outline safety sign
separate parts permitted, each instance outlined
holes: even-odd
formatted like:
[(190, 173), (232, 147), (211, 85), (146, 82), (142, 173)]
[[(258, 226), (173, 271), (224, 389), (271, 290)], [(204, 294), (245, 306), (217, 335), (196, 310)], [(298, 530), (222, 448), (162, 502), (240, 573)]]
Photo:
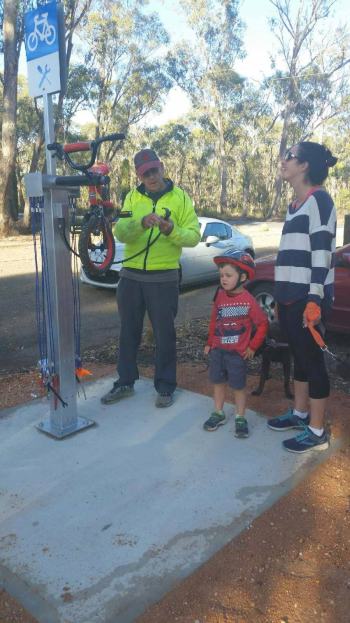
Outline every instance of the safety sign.
[(57, 8), (56, 2), (52, 2), (47, 4), (39, 6), (36, 10), (28, 11), (25, 15), (25, 42), (28, 74), (29, 92), (31, 96), (36, 97), (46, 94), (59, 92), (61, 87), (60, 74), (59, 43)]

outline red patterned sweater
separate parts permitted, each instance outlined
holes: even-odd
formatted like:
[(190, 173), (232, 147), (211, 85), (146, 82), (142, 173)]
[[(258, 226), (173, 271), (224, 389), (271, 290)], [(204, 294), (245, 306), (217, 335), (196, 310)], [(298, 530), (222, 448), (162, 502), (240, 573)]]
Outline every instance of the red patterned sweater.
[[(221, 288), (219, 288), (214, 300), (209, 327), (209, 333), (207, 343), (212, 349), (216, 348), (233, 351), (243, 355), (249, 346), (255, 352), (263, 342), (268, 330), (268, 320), (266, 315), (251, 294), (245, 290), (239, 293), (228, 294)], [(256, 330), (252, 338), (252, 334), (254, 327)]]

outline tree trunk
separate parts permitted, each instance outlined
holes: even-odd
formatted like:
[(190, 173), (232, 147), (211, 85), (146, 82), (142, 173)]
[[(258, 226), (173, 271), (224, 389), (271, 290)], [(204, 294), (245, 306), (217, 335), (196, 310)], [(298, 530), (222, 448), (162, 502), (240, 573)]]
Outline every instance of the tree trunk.
[(242, 178), (243, 176), (242, 185), (242, 206), (241, 215), (243, 218), (247, 217), (248, 213), (250, 181), (249, 171), (246, 158), (247, 158), (246, 154), (242, 154)]
[[(280, 208), (282, 185), (283, 182), (280, 173), (278, 169), (277, 171), (274, 184), (273, 198), (271, 206), (265, 218), (268, 219), (275, 215), (279, 212)], [(287, 148), (288, 135), (291, 115), (293, 106), (291, 102), (288, 102), (284, 113), (284, 117), (282, 133), (280, 142), (279, 153), (279, 161), (283, 156)]]
[(248, 184), (244, 181), (243, 188), (243, 199), (242, 204), (241, 217), (245, 218), (248, 214), (248, 204), (249, 192), (249, 188)]
[(2, 141), (1, 179), (0, 194), (0, 235), (8, 235), (14, 220), (16, 220), (18, 212), (18, 200), (16, 188), (16, 121), (17, 99), (18, 58), (16, 25), (18, 14), (18, 0), (4, 0), (4, 24), (3, 29), (4, 51), (4, 77), (3, 100)]
[(227, 162), (225, 148), (225, 143), (222, 120), (220, 113), (218, 119), (219, 145), (219, 160), (220, 182), (221, 186), (220, 195), (220, 200), (218, 208), (218, 212), (221, 213), (225, 212), (227, 209), (227, 183), (228, 179), (227, 166)]
[(33, 146), (32, 156), (30, 166), (30, 173), (38, 171), (40, 158), (42, 148), (44, 144), (44, 131), (42, 125), (41, 125), (34, 145)]

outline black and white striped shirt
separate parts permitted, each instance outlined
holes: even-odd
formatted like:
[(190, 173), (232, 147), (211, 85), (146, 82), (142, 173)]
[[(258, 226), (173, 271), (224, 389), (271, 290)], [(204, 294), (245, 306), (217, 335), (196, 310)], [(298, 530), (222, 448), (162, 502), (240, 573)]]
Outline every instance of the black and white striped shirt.
[(281, 240), (275, 268), (275, 297), (278, 303), (287, 304), (305, 298), (318, 304), (332, 305), (334, 293), (334, 254), (336, 246), (336, 212), (334, 204), (329, 194), (324, 189), (320, 188), (312, 193), (298, 209), (294, 209), (291, 203), (288, 208), (286, 219), (282, 232)]

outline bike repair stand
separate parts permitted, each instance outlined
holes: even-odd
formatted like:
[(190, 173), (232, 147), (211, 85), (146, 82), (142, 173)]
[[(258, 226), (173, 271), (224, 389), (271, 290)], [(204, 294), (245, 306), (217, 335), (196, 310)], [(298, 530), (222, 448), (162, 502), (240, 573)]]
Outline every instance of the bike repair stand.
[[(62, 402), (50, 391), (50, 416), (36, 426), (39, 430), (57, 439), (61, 439), (93, 425), (94, 421), (77, 415), (77, 391), (73, 310), (73, 299), (71, 254), (64, 241), (63, 232), (68, 240), (70, 238), (68, 206), (70, 196), (77, 196), (77, 188), (71, 188), (72, 177), (56, 176), (56, 163), (50, 152), (46, 148), (47, 174), (35, 173), (25, 175), (27, 198), (44, 196), (43, 235), (46, 239), (47, 257), (42, 259), (47, 262), (49, 297), (51, 309), (45, 311), (47, 332), (50, 330), (53, 334), (52, 346), (48, 342), (48, 361), (52, 362), (58, 381), (58, 391)], [(54, 133), (51, 95), (44, 95), (44, 120), (46, 145), (52, 142)]]

